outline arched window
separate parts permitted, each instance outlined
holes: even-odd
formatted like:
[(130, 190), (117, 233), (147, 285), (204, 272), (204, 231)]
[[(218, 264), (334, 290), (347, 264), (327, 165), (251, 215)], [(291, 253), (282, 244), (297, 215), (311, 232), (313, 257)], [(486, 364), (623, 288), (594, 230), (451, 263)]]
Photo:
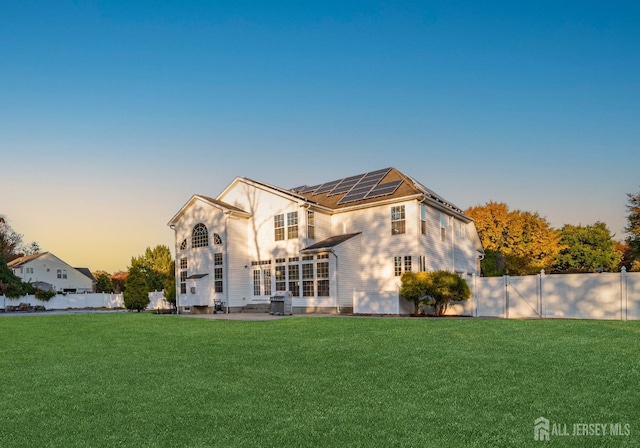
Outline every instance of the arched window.
[(185, 239), (181, 242), (180, 247), (181, 252), (182, 250), (186, 250), (187, 246), (187, 240)]
[(209, 245), (208, 231), (205, 225), (200, 223), (193, 228), (192, 235), (192, 248), (205, 247)]
[(215, 233), (213, 235), (213, 244), (216, 245), (222, 245), (222, 240), (219, 234)]

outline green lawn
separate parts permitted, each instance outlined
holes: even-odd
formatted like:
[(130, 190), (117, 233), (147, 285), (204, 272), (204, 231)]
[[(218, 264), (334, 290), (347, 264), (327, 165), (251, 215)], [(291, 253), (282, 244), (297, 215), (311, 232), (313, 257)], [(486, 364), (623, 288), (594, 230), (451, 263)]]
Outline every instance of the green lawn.
[[(0, 316), (0, 447), (175, 447), (204, 446), (239, 447), (270, 446), (320, 447), (469, 446), (640, 446), (640, 322), (549, 320), (508, 320), (376, 318), (320, 318), (298, 317), (262, 322), (208, 320), (146, 314)], [(546, 443), (533, 441), (534, 419), (542, 416), (560, 424), (586, 423), (629, 424), (630, 436), (554, 436)]]

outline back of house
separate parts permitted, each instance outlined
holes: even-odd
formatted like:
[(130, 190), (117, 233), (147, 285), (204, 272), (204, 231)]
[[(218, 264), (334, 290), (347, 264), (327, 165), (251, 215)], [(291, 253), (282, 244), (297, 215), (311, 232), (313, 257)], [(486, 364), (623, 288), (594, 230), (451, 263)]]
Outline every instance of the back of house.
[(409, 311), (398, 298), (401, 274), (407, 271), (449, 270), (464, 276), (479, 274), (479, 261), (483, 252), (473, 221), (457, 207), (395, 168), (388, 168), (314, 185), (286, 189), (239, 176), (215, 198), (195, 194), (168, 223), (175, 232), (178, 305), (181, 312), (212, 312), (215, 302), (222, 302), (232, 311), (238, 311), (250, 305), (268, 304), (271, 296), (285, 292), (292, 294), (294, 312), (327, 312), (348, 313), (353, 311), (355, 301), (375, 301), (392, 314), (402, 314)]

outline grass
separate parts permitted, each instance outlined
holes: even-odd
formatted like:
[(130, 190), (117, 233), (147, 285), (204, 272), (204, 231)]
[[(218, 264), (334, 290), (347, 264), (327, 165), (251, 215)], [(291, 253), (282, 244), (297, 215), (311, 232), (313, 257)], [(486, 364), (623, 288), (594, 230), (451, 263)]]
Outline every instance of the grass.
[(0, 318), (0, 447), (254, 447), (302, 447), (545, 446), (533, 440), (533, 421), (540, 416), (569, 425), (576, 423), (629, 423), (630, 436), (552, 437), (547, 446), (636, 446), (640, 444), (640, 343), (640, 322), (595, 321), (355, 318), (295, 318), (258, 322), (207, 320), (134, 313), (130, 314), (35, 316)]

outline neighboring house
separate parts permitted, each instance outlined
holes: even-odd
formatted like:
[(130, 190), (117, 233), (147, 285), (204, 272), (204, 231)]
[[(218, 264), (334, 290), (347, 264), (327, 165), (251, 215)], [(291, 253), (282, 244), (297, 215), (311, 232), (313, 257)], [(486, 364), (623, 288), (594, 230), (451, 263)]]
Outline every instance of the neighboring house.
[(31, 255), (20, 257), (9, 262), (8, 266), (17, 277), (39, 289), (46, 290), (53, 289), (59, 292), (87, 293), (95, 292), (96, 281), (88, 268), (76, 268), (72, 267), (54, 255), (48, 252), (44, 252)]
[(401, 273), (409, 271), (449, 270), (464, 276), (478, 274), (483, 249), (473, 222), (463, 211), (394, 167), (311, 186), (304, 186), (288, 190), (239, 176), (215, 198), (195, 194), (168, 223), (175, 233), (177, 299), (180, 312), (211, 312), (215, 300), (225, 302), (233, 312), (254, 303), (267, 303), (278, 290), (292, 293), (294, 312), (317, 311), (352, 312), (356, 296), (360, 300), (384, 300), (398, 297)]

